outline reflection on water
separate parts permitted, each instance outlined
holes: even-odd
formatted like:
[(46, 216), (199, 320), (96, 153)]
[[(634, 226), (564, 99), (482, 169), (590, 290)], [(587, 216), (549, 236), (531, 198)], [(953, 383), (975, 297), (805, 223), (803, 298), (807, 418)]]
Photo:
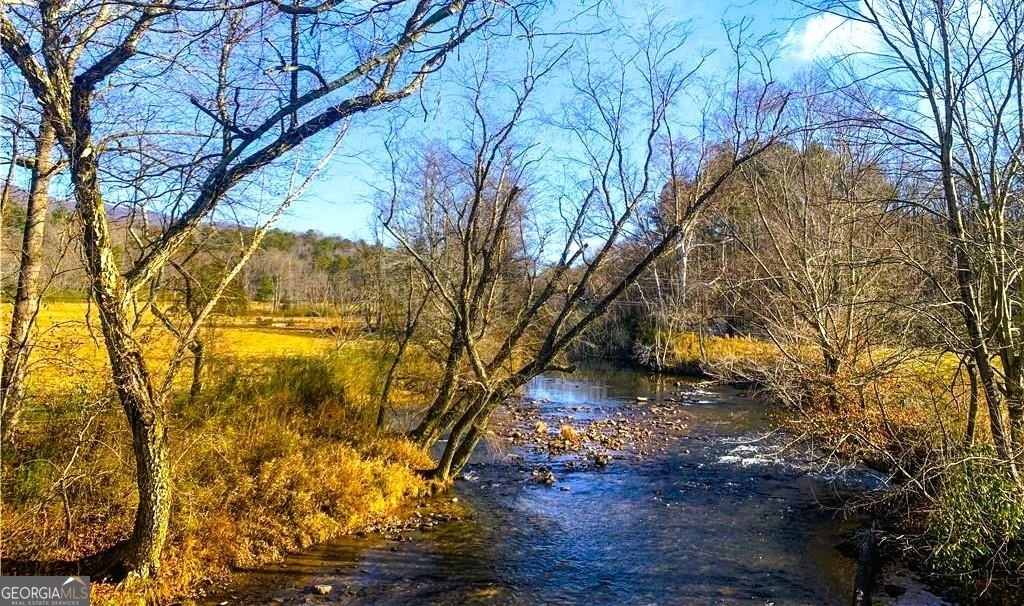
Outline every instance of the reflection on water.
[[(834, 548), (851, 530), (818, 505), (816, 496), (829, 491), (823, 481), (793, 465), (776, 462), (755, 439), (765, 434), (761, 407), (735, 390), (653, 383), (639, 372), (608, 371), (581, 375), (539, 377), (529, 385), (524, 399), (546, 418), (606, 416), (637, 408), (636, 396), (648, 397), (652, 407), (676, 399), (675, 406), (686, 406), (690, 426), (664, 452), (642, 458), (621, 456), (605, 470), (556, 469), (558, 483), (550, 487), (529, 481), (531, 467), (549, 461), (544, 454), (518, 453), (525, 458), (482, 457), (468, 469), (471, 480), (458, 482), (454, 494), (473, 512), (465, 518), (411, 534), (408, 541), (389, 541), (379, 537), (343, 538), (291, 558), (286, 565), (246, 574), (247, 589), (237, 596), (246, 603), (457, 604), (848, 604), (855, 565)], [(314, 596), (302, 590), (312, 584), (329, 584), (333, 589), (329, 596)]]

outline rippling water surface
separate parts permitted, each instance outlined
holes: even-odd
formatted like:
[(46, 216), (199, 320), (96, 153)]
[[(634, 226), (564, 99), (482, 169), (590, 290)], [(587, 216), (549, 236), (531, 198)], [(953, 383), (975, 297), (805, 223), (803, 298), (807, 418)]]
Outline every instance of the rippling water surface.
[[(453, 493), (470, 513), (464, 518), (412, 533), (397, 541), (372, 536), (343, 538), (290, 558), (287, 564), (245, 574), (232, 598), (243, 603), (457, 604), (795, 604), (849, 604), (855, 563), (836, 549), (854, 528), (818, 503), (834, 492), (835, 469), (777, 458), (773, 453), (782, 439), (767, 432), (762, 405), (732, 389), (654, 383), (641, 373), (607, 370), (578, 375), (537, 377), (528, 387), (524, 404), (555, 428), (570, 418), (577, 423), (623, 416), (644, 419), (651, 407), (672, 408), (686, 419), (686, 428), (671, 427), (665, 446), (647, 450), (625, 446), (605, 469), (567, 469), (565, 457), (554, 459), (527, 449), (485, 448)], [(842, 480), (847, 489), (870, 489), (877, 480), (866, 472), (852, 472)], [(551, 487), (532, 481), (530, 471), (540, 465), (550, 465), (558, 481)], [(305, 589), (314, 583), (333, 586), (328, 596), (312, 595)]]

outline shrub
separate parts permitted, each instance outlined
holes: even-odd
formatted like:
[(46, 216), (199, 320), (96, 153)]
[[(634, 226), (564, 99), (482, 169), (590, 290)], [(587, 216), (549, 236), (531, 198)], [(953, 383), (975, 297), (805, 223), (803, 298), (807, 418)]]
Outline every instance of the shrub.
[(930, 565), (936, 572), (963, 575), (982, 569), (998, 570), (1014, 561), (1024, 561), (1024, 498), (1019, 487), (1009, 475), (980, 456), (970, 460), (955, 464), (943, 473), (932, 508), (927, 517), (925, 525), (931, 545)]

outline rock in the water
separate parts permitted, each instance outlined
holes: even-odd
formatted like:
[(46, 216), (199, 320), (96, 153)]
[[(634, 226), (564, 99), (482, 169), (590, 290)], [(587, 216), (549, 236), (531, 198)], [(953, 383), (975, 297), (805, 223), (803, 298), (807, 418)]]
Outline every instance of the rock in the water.
[(552, 471), (546, 468), (543, 467), (533, 470), (532, 477), (536, 482), (549, 486), (553, 485), (555, 482), (555, 477)]
[(318, 595), (326, 595), (330, 594), (333, 589), (331, 585), (319, 585), (313, 585), (313, 592)]

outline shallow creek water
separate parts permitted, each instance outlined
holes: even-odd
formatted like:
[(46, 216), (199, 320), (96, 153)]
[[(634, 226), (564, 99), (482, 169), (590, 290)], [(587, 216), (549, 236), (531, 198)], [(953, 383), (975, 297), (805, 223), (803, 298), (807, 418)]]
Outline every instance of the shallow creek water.
[[(856, 563), (836, 548), (859, 527), (826, 507), (837, 493), (877, 489), (882, 480), (867, 470), (842, 468), (806, 457), (778, 456), (786, 437), (769, 431), (762, 404), (735, 389), (654, 381), (639, 372), (606, 370), (538, 377), (529, 384), (517, 412), (499, 420), (495, 433), (444, 500), (458, 499), (461, 517), (391, 539), (380, 536), (344, 537), (293, 556), (282, 564), (240, 574), (230, 593), (212, 603), (479, 604), (760, 604), (767, 605), (850, 604)], [(552, 454), (535, 439), (535, 422), (543, 420), (553, 434), (563, 425), (600, 427), (604, 434), (622, 438), (588, 445), (584, 452)], [(942, 604), (908, 575), (897, 575), (898, 600), (881, 593), (874, 604)], [(538, 483), (537, 469), (551, 470), (554, 484)], [(613, 457), (607, 467), (593, 464), (598, 450)], [(331, 585), (329, 595), (314, 595), (308, 588), (315, 584)]]

